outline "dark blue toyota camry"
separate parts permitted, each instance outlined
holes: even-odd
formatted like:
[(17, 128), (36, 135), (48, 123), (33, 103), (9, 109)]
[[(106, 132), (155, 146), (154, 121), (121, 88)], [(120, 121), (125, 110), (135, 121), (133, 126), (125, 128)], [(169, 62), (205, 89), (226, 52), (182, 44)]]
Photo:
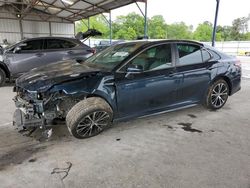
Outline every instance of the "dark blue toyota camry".
[(35, 69), (17, 79), (14, 89), (17, 94), (14, 99), (17, 108), (14, 115), (14, 124), (20, 128), (28, 129), (32, 127), (40, 127), (46, 129), (51, 126), (50, 122), (57, 118), (66, 119), (66, 123), (72, 135), (78, 138), (85, 138), (97, 135), (110, 125), (112, 121), (127, 120), (137, 117), (152, 115), (160, 113), (193, 106), (198, 104), (202, 104), (208, 108), (213, 110), (217, 110), (224, 106), (229, 96), (240, 90), (241, 76), (241, 69), (240, 62), (235, 58), (225, 54), (213, 48), (194, 41), (178, 40), (163, 40), (159, 41), (136, 41), (123, 43), (112, 46), (99, 53), (98, 53), (81, 63), (69, 60)]

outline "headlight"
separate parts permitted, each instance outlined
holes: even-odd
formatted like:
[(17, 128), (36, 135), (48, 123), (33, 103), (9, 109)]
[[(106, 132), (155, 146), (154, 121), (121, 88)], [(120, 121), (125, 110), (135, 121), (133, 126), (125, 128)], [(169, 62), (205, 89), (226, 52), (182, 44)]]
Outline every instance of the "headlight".
[(40, 93), (37, 94), (37, 99), (40, 100), (42, 100), (42, 94)]

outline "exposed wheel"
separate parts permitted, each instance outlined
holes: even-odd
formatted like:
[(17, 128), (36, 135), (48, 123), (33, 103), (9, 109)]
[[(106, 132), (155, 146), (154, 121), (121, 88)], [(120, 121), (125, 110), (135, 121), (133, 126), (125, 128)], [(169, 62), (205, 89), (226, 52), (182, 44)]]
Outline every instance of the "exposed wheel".
[(228, 85), (226, 81), (222, 79), (218, 79), (220, 80), (215, 81), (209, 88), (206, 99), (206, 107), (210, 109), (215, 110), (219, 109), (222, 107), (223, 107), (227, 100), (229, 95), (229, 89)]
[(0, 68), (0, 86), (3, 86), (5, 83), (6, 79), (6, 75), (3, 69)]
[(104, 100), (100, 98), (96, 97), (92, 97), (81, 101), (74, 106), (72, 108), (68, 113), (66, 117), (66, 123), (68, 127), (69, 130), (74, 137), (82, 139), (84, 138), (88, 138), (96, 135), (100, 133), (106, 128), (110, 126), (113, 116), (113, 112), (109, 104)]

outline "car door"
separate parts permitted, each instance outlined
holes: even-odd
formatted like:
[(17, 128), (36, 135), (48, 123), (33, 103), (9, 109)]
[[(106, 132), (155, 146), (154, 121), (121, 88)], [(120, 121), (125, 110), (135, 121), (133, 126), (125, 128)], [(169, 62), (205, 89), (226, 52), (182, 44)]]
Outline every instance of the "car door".
[(43, 63), (44, 58), (43, 45), (44, 40), (42, 39), (32, 39), (20, 43), (14, 48), (7, 52), (6, 51), (5, 58), (11, 73), (14, 77), (17, 77), (22, 74), (32, 69), (42, 65)]
[(46, 39), (46, 46), (45, 44), (46, 51), (46, 55), (47, 63), (57, 62), (58, 61), (70, 59), (77, 59), (78, 57), (82, 57), (82, 59), (84, 59), (83, 55), (90, 54), (92, 53), (90, 51), (86, 51), (90, 49), (85, 49), (78, 46), (80, 45), (72, 41), (64, 39), (50, 38), (52, 39)]
[[(154, 46), (147, 49), (138, 54), (121, 69), (118, 72), (115, 77), (116, 88), (117, 102), (118, 110), (120, 118), (128, 116), (138, 116), (145, 115), (149, 113), (155, 113), (172, 106), (173, 107), (176, 101), (176, 95), (178, 91), (178, 86), (182, 77), (179, 75), (175, 76), (174, 58), (175, 60), (174, 54), (172, 50), (171, 44), (163, 44)], [(136, 67), (141, 69), (141, 72), (128, 73), (128, 69), (132, 67)]]
[(55, 38), (50, 38), (45, 40), (45, 46), (46, 56), (45, 56), (47, 64), (48, 64), (59, 61), (63, 60), (65, 57), (66, 56), (70, 54), (67, 54), (68, 49), (65, 49), (63, 45), (63, 40)]
[(208, 61), (211, 57), (210, 53), (200, 46), (195, 44), (183, 43), (178, 43), (174, 46), (176, 47), (177, 55), (176, 70), (176, 74), (180, 74), (183, 75), (183, 81), (180, 86), (181, 88), (181, 95), (178, 96), (181, 103), (196, 103), (201, 100), (207, 90), (208, 86), (210, 82), (212, 71), (212, 63)]

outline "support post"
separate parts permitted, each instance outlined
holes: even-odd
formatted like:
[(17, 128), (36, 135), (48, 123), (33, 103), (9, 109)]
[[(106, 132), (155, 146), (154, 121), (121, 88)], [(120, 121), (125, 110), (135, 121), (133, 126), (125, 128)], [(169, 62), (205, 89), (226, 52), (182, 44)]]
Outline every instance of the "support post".
[[(88, 31), (90, 28), (90, 18), (88, 16), (88, 26), (87, 24), (88, 27)], [(88, 39), (89, 41), (89, 47), (90, 45), (90, 38)]]
[(22, 20), (20, 19), (19, 19), (19, 23), (20, 31), (21, 41), (24, 37), (23, 32)]
[[(51, 22), (49, 20), (49, 36), (53, 36), (52, 35)], [(75, 24), (74, 27), (75, 29)], [(75, 33), (74, 34), (75, 36)]]
[(148, 33), (147, 20), (147, 0), (145, 0), (145, 7), (144, 20), (144, 39), (147, 39), (148, 37)]
[(112, 42), (112, 25), (111, 14), (111, 10), (109, 13), (109, 22), (110, 36), (110, 46)]
[(216, 35), (217, 25), (217, 20), (218, 16), (219, 6), (220, 0), (216, 0), (217, 4), (216, 2), (216, 9), (214, 23), (213, 31), (212, 36), (212, 45), (214, 48), (215, 44)]

